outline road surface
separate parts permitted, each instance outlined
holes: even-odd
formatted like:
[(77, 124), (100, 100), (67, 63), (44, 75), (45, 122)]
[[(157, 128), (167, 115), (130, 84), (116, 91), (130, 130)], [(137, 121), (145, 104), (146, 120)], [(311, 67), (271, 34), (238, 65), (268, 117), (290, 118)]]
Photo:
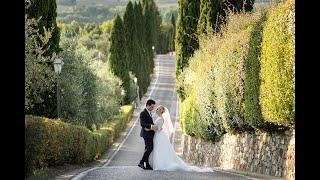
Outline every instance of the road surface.
[[(178, 124), (177, 115), (178, 109), (177, 95), (175, 91), (175, 62), (174, 57), (167, 55), (157, 55), (155, 59), (155, 71), (149, 88), (147, 92), (143, 97), (141, 101), (141, 106), (136, 108), (133, 114), (132, 119), (125, 135), (123, 136), (123, 140), (116, 142), (117, 146), (110, 152), (110, 156), (103, 165), (90, 168), (88, 168), (84, 171), (78, 173), (71, 178), (74, 180), (100, 180), (104, 179), (113, 180), (130, 180), (134, 179), (138, 180), (157, 179), (179, 179), (190, 180), (194, 179), (199, 180), (207, 180), (211, 179), (218, 180), (235, 180), (258, 179), (249, 176), (216, 170), (213, 172), (183, 172), (179, 171), (173, 172), (160, 171), (144, 170), (137, 166), (144, 152), (144, 141), (139, 135), (141, 129), (138, 116), (144, 107), (145, 103), (148, 98), (153, 98), (156, 102), (156, 106), (161, 104), (167, 107), (170, 112), (173, 124)], [(170, 140), (179, 141), (174, 134)], [(152, 117), (156, 117), (155, 113)]]

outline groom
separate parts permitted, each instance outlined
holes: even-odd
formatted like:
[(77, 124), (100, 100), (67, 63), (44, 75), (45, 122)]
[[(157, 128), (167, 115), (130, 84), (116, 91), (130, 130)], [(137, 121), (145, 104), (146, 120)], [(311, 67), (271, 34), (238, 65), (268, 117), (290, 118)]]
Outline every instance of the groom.
[[(153, 149), (153, 137), (155, 133), (154, 131), (157, 127), (158, 126), (154, 125), (151, 112), (154, 108), (155, 104), (155, 101), (151, 99), (149, 99), (146, 104), (146, 108), (140, 113), (140, 124), (142, 128), (140, 134), (141, 137), (143, 137), (145, 144), (145, 151), (141, 160), (142, 161), (137, 165), (143, 169), (153, 170), (148, 162), (149, 155), (150, 155)], [(144, 164), (145, 162), (146, 166)]]

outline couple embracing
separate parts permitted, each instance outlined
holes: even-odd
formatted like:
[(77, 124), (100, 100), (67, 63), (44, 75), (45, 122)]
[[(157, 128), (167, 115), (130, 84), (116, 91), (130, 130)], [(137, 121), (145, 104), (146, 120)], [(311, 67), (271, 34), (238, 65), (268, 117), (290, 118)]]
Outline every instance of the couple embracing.
[(161, 105), (157, 106), (156, 111), (157, 117), (155, 121), (153, 120), (151, 111), (152, 112), (156, 104), (154, 100), (149, 99), (146, 104), (146, 108), (140, 113), (140, 124), (142, 128), (140, 135), (144, 140), (145, 144), (145, 151), (141, 160), (138, 166), (146, 170), (153, 170), (176, 171), (180, 170), (185, 171), (210, 172), (214, 171), (210, 168), (205, 168), (203, 169), (199, 167), (187, 165), (175, 152), (170, 142), (169, 138), (174, 131), (169, 112), (167, 108)]

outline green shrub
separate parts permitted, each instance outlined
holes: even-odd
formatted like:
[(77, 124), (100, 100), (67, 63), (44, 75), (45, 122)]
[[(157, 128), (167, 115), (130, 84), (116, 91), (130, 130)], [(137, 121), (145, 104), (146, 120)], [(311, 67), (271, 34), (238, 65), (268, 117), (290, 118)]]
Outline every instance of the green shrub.
[[(25, 109), (27, 113), (32, 113), (36, 114), (36, 107), (41, 106), (50, 109), (46, 105), (50, 103), (44, 101), (48, 99), (48, 90), (54, 89), (55, 81), (55, 74), (53, 68), (46, 63), (52, 62), (49, 57), (45, 57), (44, 54), (46, 50), (45, 45), (48, 44), (51, 37), (51, 31), (47, 30), (43, 35), (39, 33), (38, 26), (39, 21), (35, 19), (27, 19), (27, 16), (25, 19)], [(39, 43), (35, 43), (38, 39)]]
[(246, 121), (253, 127), (260, 130), (269, 131), (277, 130), (282, 127), (280, 127), (277, 125), (264, 121), (262, 117), (261, 112), (259, 101), (260, 81), (259, 75), (260, 71), (260, 58), (261, 52), (262, 32), (263, 26), (266, 20), (266, 10), (261, 15), (259, 20), (254, 26), (250, 36), (249, 44), (248, 55), (245, 62), (245, 73), (244, 86), (245, 84), (244, 93), (244, 112), (245, 112), (244, 116)]
[[(221, 119), (218, 115), (217, 110), (214, 104), (216, 100), (215, 94), (212, 90), (214, 86), (215, 81), (215, 77), (214, 72), (212, 66), (214, 59), (214, 53), (218, 48), (217, 44), (220, 44), (220, 37), (212, 37), (208, 41), (204, 36), (200, 38), (201, 45), (199, 50), (195, 52), (194, 56), (190, 60), (190, 65), (181, 75), (184, 82), (182, 86), (185, 90), (185, 95), (188, 101), (183, 101), (182, 104), (188, 103), (190, 97), (194, 95), (193, 101), (192, 99), (194, 105), (189, 108), (194, 108), (193, 113), (193, 125), (189, 126), (192, 130), (193, 134), (198, 137), (207, 140), (217, 140), (221, 135), (225, 133), (224, 127), (222, 125)], [(191, 132), (191, 130), (186, 129), (185, 133), (186, 132)], [(184, 118), (184, 114), (182, 114), (180, 118)], [(189, 109), (189, 112), (192, 112), (191, 109)], [(214, 41), (214, 43), (210, 42)]]
[(92, 132), (83, 127), (73, 125), (59, 121), (41, 117), (29, 116), (28, 114), (25, 118), (26, 123), (25, 136), (25, 168), (26, 176), (33, 174), (38, 170), (53, 166), (62, 165), (66, 163), (77, 164), (89, 162), (96, 159), (102, 155), (114, 141), (121, 131), (123, 131), (131, 117), (133, 110), (133, 105), (128, 105), (121, 108), (121, 112), (114, 120), (107, 123), (98, 130)]
[[(264, 130), (269, 132), (286, 129), (283, 124), (270, 122), (265, 120), (261, 113), (259, 94), (261, 90), (259, 74), (260, 68), (260, 59), (261, 43), (263, 40), (262, 32), (266, 16), (265, 11), (259, 11), (249, 14), (245, 13), (235, 14), (229, 14), (226, 25), (221, 27), (221, 32), (214, 35), (202, 36), (199, 37), (200, 47), (190, 59), (189, 65), (180, 75), (177, 80), (179, 84), (179, 88), (183, 89), (183, 98), (180, 98), (181, 103), (180, 118), (183, 131), (190, 135), (207, 140), (217, 141), (225, 132), (232, 133), (240, 133), (246, 131), (250, 132), (255, 129)], [(290, 30), (294, 30), (293, 24)]]
[(224, 41), (219, 48), (215, 55), (216, 63), (214, 67), (215, 72), (215, 84), (213, 90), (216, 96), (217, 100), (215, 105), (217, 109), (218, 113), (222, 120), (223, 125), (227, 132), (231, 133), (247, 131), (253, 130), (251, 126), (244, 120), (244, 76), (245, 74), (244, 63), (248, 53), (248, 43), (253, 24), (257, 21), (259, 15), (258, 13), (252, 14), (246, 14), (243, 13), (235, 15), (230, 15), (228, 18), (227, 25), (221, 30)]
[(214, 88), (215, 80), (215, 72), (214, 68), (212, 68), (208, 71), (207, 71), (205, 75), (196, 82), (196, 86), (198, 87), (196, 93), (197, 93), (196, 106), (197, 111), (198, 115), (198, 121), (200, 129), (198, 130), (202, 133), (200, 136), (202, 139), (216, 141), (225, 133), (225, 129), (223, 126), (221, 117), (219, 115), (216, 107), (217, 101), (215, 92), (211, 90)]
[[(25, 12), (27, 15), (29, 19), (39, 19), (37, 22), (37, 28), (42, 36), (46, 34), (46, 30), (51, 30), (51, 36), (49, 40), (49, 41), (44, 44), (46, 50), (43, 55), (48, 57), (52, 57), (55, 53), (59, 53), (61, 50), (59, 46), (60, 36), (60, 31), (58, 27), (57, 26), (56, 20), (57, 14), (57, 7), (56, 0), (45, 0), (47, 1), (39, 0), (25, 0), (25, 3), (26, 7)], [(41, 40), (37, 42), (37, 43), (41, 43)]]
[(295, 84), (294, 80), (295, 76), (294, 70), (295, 64), (295, 50), (294, 35), (295, 27), (294, 23), (295, 13), (295, 4), (293, 0), (286, 0), (273, 9), (267, 16), (267, 20), (263, 29), (261, 55), (261, 67), (260, 76), (261, 82), (259, 100), (263, 119), (269, 122), (289, 127), (294, 123), (295, 107), (295, 98), (294, 94), (295, 90), (294, 88)]
[(180, 113), (182, 114), (181, 120), (180, 121), (183, 131), (190, 135), (191, 136), (197, 136), (195, 135), (199, 133), (198, 132), (197, 130), (194, 110), (194, 100), (192, 97), (188, 97), (181, 105)]

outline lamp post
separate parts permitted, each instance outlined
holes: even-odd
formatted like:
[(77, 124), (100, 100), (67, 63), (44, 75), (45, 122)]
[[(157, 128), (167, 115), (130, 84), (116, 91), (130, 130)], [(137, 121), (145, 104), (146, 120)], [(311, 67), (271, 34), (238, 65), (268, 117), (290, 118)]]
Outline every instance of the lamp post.
[(62, 61), (61, 59), (57, 58), (56, 60), (55, 58), (54, 65), (54, 69), (57, 76), (57, 109), (58, 119), (60, 119), (61, 115), (60, 117), (61, 113), (60, 100), (60, 75), (62, 67), (63, 62)]
[(136, 89), (137, 96), (136, 100), (136, 104), (140, 105), (140, 101), (139, 92), (139, 87), (137, 83), (137, 79), (135, 76), (134, 81)]

